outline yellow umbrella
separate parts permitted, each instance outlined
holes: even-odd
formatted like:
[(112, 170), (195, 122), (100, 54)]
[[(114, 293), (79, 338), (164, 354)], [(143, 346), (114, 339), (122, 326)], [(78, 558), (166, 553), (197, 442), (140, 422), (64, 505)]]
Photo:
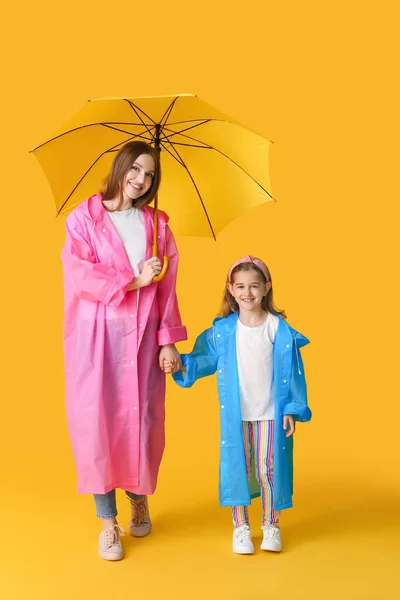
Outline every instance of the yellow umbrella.
[[(135, 140), (144, 140), (160, 150), (162, 163), (162, 181), (160, 192), (162, 207), (170, 216), (174, 232), (179, 235), (214, 237), (229, 223), (246, 211), (265, 201), (272, 200), (269, 176), (269, 141), (245, 127), (195, 95), (182, 95), (134, 98), (103, 98), (90, 101), (63, 126), (54, 136), (32, 150), (39, 162), (49, 182), (56, 202), (57, 214), (67, 214), (84, 199), (96, 192), (109, 171), (114, 157), (125, 143)], [(157, 227), (155, 226), (153, 255), (157, 254)], [(157, 218), (157, 197), (155, 203), (155, 225)]]

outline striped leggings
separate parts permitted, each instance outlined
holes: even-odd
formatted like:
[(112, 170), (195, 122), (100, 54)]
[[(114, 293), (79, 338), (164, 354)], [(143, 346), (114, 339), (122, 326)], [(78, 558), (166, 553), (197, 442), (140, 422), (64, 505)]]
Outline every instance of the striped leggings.
[[(273, 503), (274, 498), (273, 479), (273, 455), (274, 433), (274, 420), (265, 420), (263, 421), (242, 421), (243, 430), (245, 455), (247, 474), (250, 478), (251, 459), (254, 455), (256, 476), (260, 486), (261, 491), (262, 511), (262, 525), (278, 525), (279, 521), (279, 512), (274, 510)], [(249, 524), (248, 506), (234, 506), (232, 511), (234, 526), (238, 527)]]

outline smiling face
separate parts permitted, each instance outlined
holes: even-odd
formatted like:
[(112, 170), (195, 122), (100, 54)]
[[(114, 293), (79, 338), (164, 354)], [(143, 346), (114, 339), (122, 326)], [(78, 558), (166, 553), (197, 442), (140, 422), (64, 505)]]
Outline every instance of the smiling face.
[(134, 162), (125, 177), (123, 183), (124, 201), (132, 200), (134, 205), (136, 200), (148, 192), (152, 184), (155, 173), (155, 162), (153, 157), (148, 154), (141, 154)]
[(248, 270), (241, 270), (233, 274), (233, 278), (232, 283), (228, 283), (228, 290), (237, 302), (240, 311), (259, 313), (263, 310), (262, 305), (263, 298), (268, 292), (271, 287), (271, 283), (264, 281), (260, 273), (253, 269)]

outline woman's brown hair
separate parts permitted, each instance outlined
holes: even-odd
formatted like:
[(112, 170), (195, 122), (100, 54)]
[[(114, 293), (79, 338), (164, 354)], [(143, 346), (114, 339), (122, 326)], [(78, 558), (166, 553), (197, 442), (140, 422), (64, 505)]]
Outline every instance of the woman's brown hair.
[[(224, 294), (220, 310), (218, 314), (220, 316), (226, 317), (235, 312), (239, 312), (239, 305), (229, 291), (228, 287), (228, 283), (233, 283), (235, 274), (241, 271), (247, 271), (254, 270), (259, 276), (262, 282), (265, 284), (267, 283), (266, 277), (262, 271), (255, 263), (247, 262), (238, 264), (232, 271), (231, 276), (231, 281), (227, 278)], [(284, 310), (280, 310), (275, 306), (273, 297), (272, 279), (268, 268), (269, 280), (271, 284), (270, 290), (267, 293), (262, 300), (262, 308), (269, 313), (280, 315), (283, 319), (287, 318)]]
[(135, 141), (125, 144), (115, 157), (109, 174), (102, 185), (101, 192), (103, 201), (108, 201), (119, 197), (118, 205), (112, 210), (108, 209), (110, 212), (119, 211), (123, 203), (123, 184), (125, 177), (139, 156), (143, 154), (147, 154), (153, 157), (155, 165), (155, 171), (150, 188), (144, 195), (131, 204), (136, 208), (142, 208), (150, 204), (157, 192), (161, 181), (161, 169), (160, 164), (159, 151), (155, 149), (145, 142), (139, 141)]

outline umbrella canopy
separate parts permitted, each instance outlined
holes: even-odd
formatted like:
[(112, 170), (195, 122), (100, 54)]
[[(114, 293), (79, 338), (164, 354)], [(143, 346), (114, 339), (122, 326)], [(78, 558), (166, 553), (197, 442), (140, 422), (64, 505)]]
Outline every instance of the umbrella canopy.
[(31, 151), (39, 162), (50, 184), (55, 200), (58, 214), (66, 214), (83, 200), (97, 192), (101, 183), (110, 171), (112, 160), (125, 143), (135, 140), (143, 140), (161, 150), (162, 178), (159, 194), (159, 206), (169, 214), (175, 234), (213, 237), (229, 223), (251, 208), (272, 199), (269, 176), (269, 157), (270, 141), (250, 130), (196, 96), (182, 95), (136, 98), (104, 98), (90, 101), (51, 138)]

